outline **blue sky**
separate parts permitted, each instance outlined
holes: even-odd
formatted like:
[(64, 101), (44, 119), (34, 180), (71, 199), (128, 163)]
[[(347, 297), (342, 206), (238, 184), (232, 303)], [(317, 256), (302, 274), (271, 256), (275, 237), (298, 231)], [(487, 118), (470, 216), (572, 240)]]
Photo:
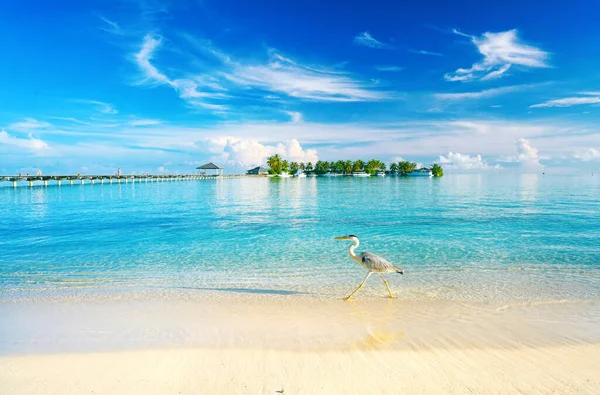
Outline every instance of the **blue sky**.
[(279, 1), (170, 1), (129, 0), (77, 2), (73, 1), (40, 2), (26, 1), (4, 5), (0, 20), (2, 57), (0, 63), (0, 173), (34, 172), (55, 173), (114, 173), (119, 166), (123, 172), (186, 172), (209, 160), (225, 165), (233, 173), (264, 162), (267, 156), (276, 153), (297, 161), (379, 158), (389, 162), (403, 158), (426, 164), (438, 161), (451, 172), (522, 171), (527, 172), (567, 172), (600, 167), (600, 30), (597, 26), (600, 1), (459, 2), (423, 1), (406, 4), (384, 1), (355, 2)]

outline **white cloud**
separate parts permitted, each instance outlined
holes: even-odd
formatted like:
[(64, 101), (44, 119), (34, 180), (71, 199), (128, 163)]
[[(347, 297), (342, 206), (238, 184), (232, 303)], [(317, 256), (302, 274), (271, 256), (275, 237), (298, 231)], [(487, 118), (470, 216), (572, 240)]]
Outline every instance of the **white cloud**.
[[(219, 112), (227, 111), (227, 107), (222, 105), (207, 103), (199, 99), (202, 98), (209, 98), (218, 99), (224, 97), (223, 93), (215, 93), (214, 90), (224, 90), (221, 86), (215, 85), (214, 81), (208, 81), (211, 83), (204, 83), (201, 75), (196, 78), (187, 78), (171, 79), (159, 71), (151, 62), (155, 52), (162, 45), (162, 36), (147, 34), (144, 38), (141, 49), (134, 56), (136, 63), (143, 74), (143, 79), (140, 83), (145, 84), (158, 85), (165, 84), (177, 91), (180, 97), (195, 106)], [(209, 91), (207, 92), (198, 90), (203, 86)]]
[(161, 124), (161, 121), (152, 119), (135, 119), (137, 120), (132, 120), (128, 122), (129, 125), (134, 126), (145, 126), (156, 125)]
[(355, 44), (364, 46), (377, 49), (383, 49), (392, 48), (392, 46), (388, 44), (382, 42), (374, 38), (369, 32), (365, 31), (365, 32), (360, 33), (356, 36), (355, 36), (353, 40)]
[[(52, 148), (37, 153), (33, 150), (17, 149), (12, 145), (0, 144), (0, 161), (15, 168), (33, 163), (44, 168), (45, 175), (51, 168), (72, 171), (84, 165), (89, 167), (91, 172), (110, 171), (120, 167), (127, 171), (152, 172), (169, 160), (178, 165), (168, 166), (170, 171), (187, 171), (191, 168), (183, 161), (213, 161), (227, 166), (230, 171), (243, 171), (246, 167), (237, 168), (228, 163), (228, 159), (256, 165), (269, 154), (277, 153), (289, 155), (288, 150), (278, 148), (281, 143), (293, 139), (302, 142), (302, 146), (318, 147), (318, 158), (328, 160), (374, 157), (384, 160), (398, 156), (414, 161), (421, 161), (427, 164), (441, 153), (479, 153), (491, 165), (504, 161), (518, 163), (527, 162), (524, 157), (519, 158), (515, 143), (521, 137), (528, 138), (539, 151), (538, 161), (553, 166), (554, 162), (546, 158), (573, 157), (574, 153), (589, 147), (600, 148), (600, 126), (592, 120), (580, 119), (536, 119), (517, 121), (504, 119), (420, 120), (377, 123), (354, 122), (334, 123), (320, 123), (304, 121), (300, 123), (264, 121), (255, 122), (228, 120), (212, 125), (188, 125), (170, 124), (148, 125), (143, 128), (127, 125), (132, 118), (125, 118), (116, 128), (100, 120), (89, 125), (70, 123), (43, 129), (42, 140)], [(244, 156), (247, 151), (252, 152), (251, 141), (259, 142), (256, 154)], [(228, 136), (235, 136), (235, 141), (229, 141), (229, 152), (224, 151)], [(219, 142), (211, 148), (207, 136)], [(584, 166), (581, 162), (570, 161), (569, 166)], [(13, 135), (26, 138), (27, 132), (18, 136), (15, 131)]]
[(172, 81), (163, 74), (159, 72), (157, 68), (151, 64), (150, 60), (152, 59), (155, 50), (161, 45), (162, 39), (160, 36), (154, 36), (149, 34), (144, 37), (144, 40), (142, 46), (139, 52), (135, 54), (135, 58), (138, 65), (145, 74), (145, 78), (144, 82), (163, 83), (170, 85), (172, 85)]
[(310, 161), (314, 163), (318, 160), (317, 154), (315, 150), (311, 149), (304, 150), (297, 139), (289, 139), (282, 143), (278, 143), (274, 145), (263, 144), (257, 140), (249, 139), (242, 139), (234, 137), (221, 137), (219, 138), (207, 138), (203, 141), (203, 145), (206, 152), (212, 154), (214, 159), (226, 162), (231, 165), (238, 166), (251, 166), (264, 165), (268, 157), (272, 155), (277, 154), (290, 161), (306, 162)]
[(493, 170), (499, 170), (503, 168), (499, 165), (490, 166), (479, 154), (476, 156), (472, 156), (465, 154), (450, 152), (445, 156), (439, 156), (439, 164), (444, 164), (446, 168), (462, 171), (470, 171)]
[(193, 100), (189, 102), (191, 105), (199, 107), (213, 111), (216, 113), (224, 113), (229, 110), (229, 107), (225, 105), (219, 104), (215, 104), (202, 102), (197, 100)]
[(47, 122), (41, 121), (31, 118), (26, 118), (21, 121), (12, 124), (8, 126), (11, 129), (21, 130), (34, 129), (47, 128), (51, 126), (51, 124)]
[(315, 163), (318, 159), (317, 155), (317, 151), (313, 149), (304, 150), (297, 139), (291, 139), (277, 145), (278, 151), (282, 152), (281, 155), (291, 161), (304, 162), (311, 162)]
[(477, 99), (497, 96), (502, 94), (509, 93), (532, 87), (533, 85), (529, 85), (525, 84), (523, 85), (516, 85), (489, 89), (481, 91), (473, 92), (451, 93), (438, 93), (434, 95), (435, 98), (445, 100), (454, 100), (473, 99)]
[(0, 146), (4, 145), (12, 147), (20, 148), (31, 151), (35, 153), (41, 153), (44, 151), (49, 149), (50, 147), (47, 143), (41, 140), (34, 137), (30, 133), (27, 139), (23, 138), (18, 138), (10, 135), (3, 129), (0, 133)]
[(600, 96), (600, 91), (583, 91), (578, 93), (581, 95), (587, 95), (596, 96)]
[(455, 33), (462, 36), (469, 37), (478, 50), (484, 57), (483, 61), (473, 64), (469, 69), (459, 68), (454, 72), (448, 73), (444, 76), (447, 81), (457, 81), (486, 80), (498, 78), (502, 76), (514, 65), (531, 68), (538, 68), (549, 67), (546, 62), (548, 57), (548, 53), (538, 48), (522, 43), (517, 36), (517, 29), (496, 33), (486, 32), (481, 37), (469, 36), (454, 30)]
[[(558, 107), (567, 107), (579, 105), (594, 104), (600, 103), (600, 96), (596, 97), (591, 96), (587, 97), (570, 97), (559, 99), (550, 100), (548, 101), (530, 106), (530, 108)], [(589, 92), (585, 94), (591, 95), (596, 92)]]
[(369, 89), (362, 83), (346, 75), (339, 73), (302, 65), (288, 59), (275, 55), (267, 65), (236, 65), (231, 72), (221, 74), (228, 80), (240, 86), (262, 89), (286, 94), (289, 96), (308, 100), (338, 102), (375, 101), (388, 99), (388, 93)]
[(378, 71), (387, 72), (399, 72), (405, 69), (406, 68), (402, 67), (391, 65), (381, 65), (373, 67)]
[(108, 19), (100, 15), (99, 14), (99, 18), (106, 24), (105, 27), (101, 27), (100, 29), (109, 33), (117, 35), (124, 35), (124, 33), (120, 26), (115, 22)]
[(100, 101), (92, 100), (86, 100), (78, 99), (73, 101), (76, 101), (74, 102), (90, 104), (95, 106), (97, 111), (102, 112), (100, 113), (112, 115), (119, 113), (118, 112), (111, 104)]
[(423, 55), (433, 56), (437, 56), (439, 57), (444, 56), (444, 55), (440, 53), (423, 50), (409, 50), (409, 52), (410, 52)]
[(573, 157), (580, 160), (585, 161), (589, 161), (600, 160), (600, 151), (594, 148), (589, 148), (586, 150), (578, 151), (574, 153)]
[(300, 112), (286, 111), (286, 115), (287, 114), (290, 116), (292, 124), (293, 123), (298, 123), (303, 121), (303, 117), (301, 113)]
[(544, 167), (539, 160), (540, 160), (537, 149), (531, 146), (530, 141), (522, 137), (516, 141), (518, 154), (516, 157), (516, 161), (520, 162), (524, 170), (531, 171), (537, 171)]
[(161, 36), (146, 35), (141, 48), (134, 56), (136, 63), (143, 75), (140, 84), (167, 85), (176, 90), (181, 98), (194, 106), (218, 112), (228, 111), (229, 107), (222, 104), (207, 103), (207, 100), (222, 100), (234, 98), (236, 93), (245, 96), (255, 90), (265, 97), (264, 90), (273, 93), (282, 93), (292, 97), (309, 100), (337, 102), (386, 100), (389, 96), (388, 92), (371, 89), (371, 85), (355, 79), (348, 74), (321, 67), (302, 65), (271, 50), (269, 60), (265, 62), (248, 61), (234, 62), (230, 57), (211, 47), (209, 43), (189, 37), (195, 49), (202, 52), (203, 56), (210, 56), (211, 66), (204, 69), (200, 74), (188, 75), (184, 78), (173, 79), (161, 72), (152, 62), (155, 51), (160, 47), (162, 40)]

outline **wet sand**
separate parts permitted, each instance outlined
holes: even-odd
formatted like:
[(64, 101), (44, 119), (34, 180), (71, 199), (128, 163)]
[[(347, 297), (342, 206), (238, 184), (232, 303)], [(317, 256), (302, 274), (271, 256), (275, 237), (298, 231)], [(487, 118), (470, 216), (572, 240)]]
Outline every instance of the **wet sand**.
[(138, 393), (142, 394), (191, 393), (317, 393), (599, 393), (600, 383), (597, 368), (600, 364), (600, 301), (551, 301), (544, 303), (491, 304), (459, 301), (412, 301), (377, 299), (359, 299), (349, 302), (290, 296), (258, 295), (229, 295), (197, 298), (45, 301), (0, 304), (3, 322), (0, 326), (0, 393), (21, 394)]

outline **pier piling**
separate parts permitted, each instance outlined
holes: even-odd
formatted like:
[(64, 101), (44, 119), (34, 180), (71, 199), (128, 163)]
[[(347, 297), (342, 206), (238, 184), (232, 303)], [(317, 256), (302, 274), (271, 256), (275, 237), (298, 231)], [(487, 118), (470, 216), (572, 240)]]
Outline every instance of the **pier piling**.
[(63, 180), (69, 181), (69, 185), (73, 185), (74, 181), (79, 181), (81, 185), (85, 185), (85, 180), (89, 180), (93, 186), (98, 179), (100, 184), (104, 184), (106, 179), (111, 185), (114, 178), (119, 185), (124, 178), (125, 183), (129, 183), (129, 179), (131, 179), (131, 183), (135, 184), (137, 179), (140, 182), (169, 182), (201, 180), (231, 178), (245, 177), (245, 175), (229, 175), (225, 176), (221, 175), (185, 174), (139, 175), (122, 176), (106, 175), (89, 175), (83, 176), (78, 174), (76, 175), (62, 175), (44, 176), (38, 175), (32, 176), (28, 175), (24, 176), (20, 175), (16, 176), (4, 176), (0, 175), (0, 182), (5, 181), (12, 182), (13, 189), (17, 187), (21, 181), (26, 182), (30, 188), (34, 187), (34, 181), (40, 181), (39, 186), (48, 187), (48, 183), (56, 181), (56, 186), (61, 186)]

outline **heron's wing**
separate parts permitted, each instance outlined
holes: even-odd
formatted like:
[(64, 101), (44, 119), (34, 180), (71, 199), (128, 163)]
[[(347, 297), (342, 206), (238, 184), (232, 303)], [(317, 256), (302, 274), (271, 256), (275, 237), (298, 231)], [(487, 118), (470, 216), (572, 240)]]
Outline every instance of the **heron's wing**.
[(361, 260), (363, 265), (369, 270), (376, 272), (395, 272), (400, 269), (396, 267), (391, 263), (385, 259), (375, 254), (368, 252), (363, 252), (361, 255)]

